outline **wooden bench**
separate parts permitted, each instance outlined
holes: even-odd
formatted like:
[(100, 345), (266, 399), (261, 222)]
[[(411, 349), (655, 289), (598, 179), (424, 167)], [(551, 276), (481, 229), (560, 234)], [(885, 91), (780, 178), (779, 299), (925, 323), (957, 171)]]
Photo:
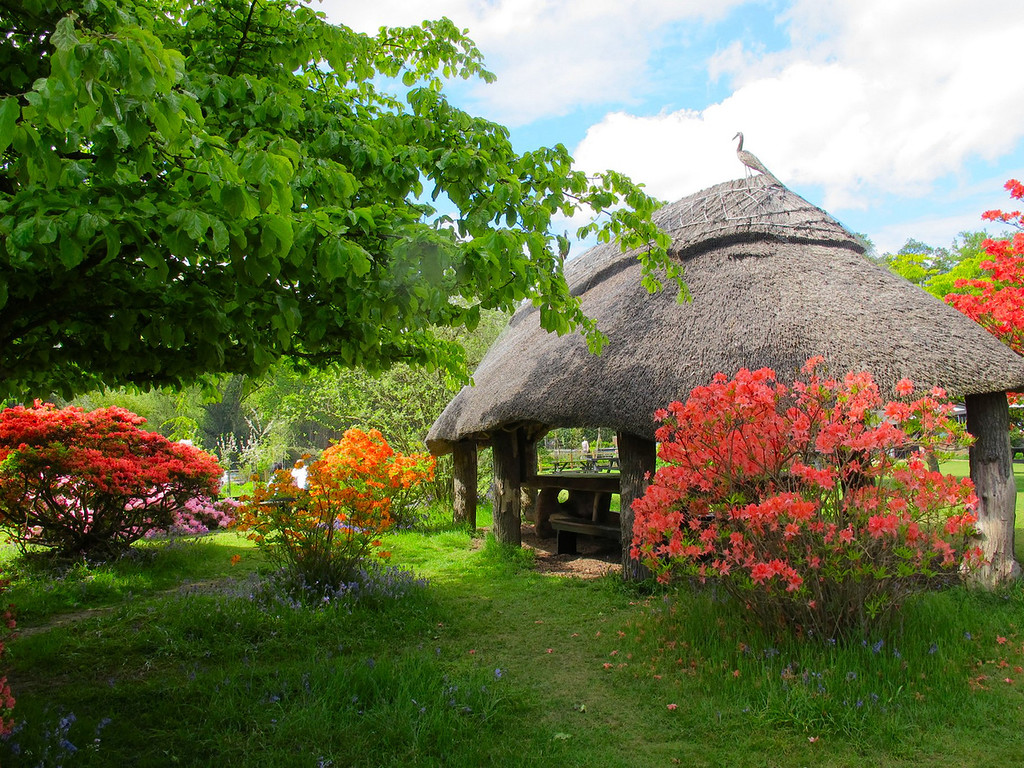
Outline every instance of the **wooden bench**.
[(611, 539), (620, 542), (620, 525), (610, 523), (589, 521), (564, 513), (557, 513), (550, 516), (548, 521), (556, 533), (556, 544), (557, 554), (577, 554), (577, 535), (581, 534)]
[[(550, 515), (568, 512), (574, 518), (595, 523), (608, 523), (611, 495), (619, 491), (620, 481), (619, 476), (605, 473), (564, 473), (555, 475), (548, 474), (529, 477), (521, 481), (522, 487), (539, 489), (535, 510), (535, 522), (538, 536), (545, 539), (557, 533), (550, 523)], [(568, 491), (568, 500), (559, 502), (559, 494), (563, 491)]]

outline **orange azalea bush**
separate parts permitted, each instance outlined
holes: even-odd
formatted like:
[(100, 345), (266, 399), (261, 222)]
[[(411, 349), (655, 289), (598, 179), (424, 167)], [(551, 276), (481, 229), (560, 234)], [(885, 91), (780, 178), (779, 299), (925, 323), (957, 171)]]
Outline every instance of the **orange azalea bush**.
[(319, 591), (332, 590), (359, 578), (360, 568), (372, 557), (387, 559), (391, 554), (383, 549), (383, 537), (393, 526), (391, 508), (393, 496), (431, 478), (434, 470), (434, 458), (423, 454), (404, 455), (393, 451), (379, 430), (349, 429), (337, 444), (330, 447), (309, 467), (306, 489), (298, 488), (287, 471), (280, 471), (266, 488), (245, 499), (235, 523), (277, 564), (283, 568), (287, 578), (299, 589)]
[(632, 552), (665, 581), (679, 572), (719, 579), (769, 629), (785, 627), (827, 638), (867, 630), (885, 619), (910, 591), (945, 582), (980, 560), (980, 549), (972, 545), (977, 499), (970, 481), (927, 470), (925, 454), (965, 443), (966, 437), (939, 390), (915, 399), (913, 383), (903, 379), (897, 388), (903, 400), (885, 403), (869, 373), (850, 373), (840, 381), (818, 373), (821, 358), (811, 358), (791, 387), (778, 382), (772, 369), (742, 370), (731, 380), (720, 373), (709, 386), (695, 388), (686, 403), (677, 402), (656, 414), (662, 462), (644, 497), (636, 501)]

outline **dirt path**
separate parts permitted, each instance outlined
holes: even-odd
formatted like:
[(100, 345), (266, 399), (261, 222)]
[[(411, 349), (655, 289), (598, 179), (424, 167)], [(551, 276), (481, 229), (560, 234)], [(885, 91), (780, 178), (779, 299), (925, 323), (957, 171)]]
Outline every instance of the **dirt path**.
[[(603, 540), (587, 541), (581, 539), (579, 555), (557, 555), (555, 538), (539, 539), (532, 524), (523, 524), (521, 533), (523, 545), (535, 552), (535, 571), (546, 575), (587, 579), (596, 579), (610, 573), (621, 574), (620, 552), (617, 544)], [(78, 610), (54, 616), (41, 624), (17, 629), (16, 637), (28, 637), (107, 614), (123, 606), (123, 602), (114, 605)], [(225, 591), (229, 586), (237, 582), (235, 576), (226, 578), (187, 583), (153, 593), (147, 597), (195, 594), (208, 594)]]
[(582, 536), (578, 545), (580, 553), (575, 555), (556, 555), (556, 538), (538, 539), (533, 524), (523, 524), (522, 529), (522, 537), (523, 545), (535, 551), (535, 570), (546, 575), (592, 579), (600, 578), (609, 573), (620, 574), (622, 570), (619, 544), (602, 539), (588, 540)]
[[(110, 613), (126, 604), (128, 600), (112, 605), (78, 610), (53, 616), (42, 624), (25, 627), (18, 626), (14, 635), (19, 638), (28, 637), (79, 622)], [(236, 577), (226, 577), (219, 579), (184, 583), (174, 587), (152, 593), (145, 597), (153, 597), (194, 594), (208, 594), (225, 591), (227, 587), (237, 582)]]

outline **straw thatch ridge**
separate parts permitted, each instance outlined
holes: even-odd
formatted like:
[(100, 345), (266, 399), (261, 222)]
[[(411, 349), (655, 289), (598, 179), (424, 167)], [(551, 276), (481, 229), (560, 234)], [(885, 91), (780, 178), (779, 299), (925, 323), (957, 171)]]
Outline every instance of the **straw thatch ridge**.
[(616, 243), (597, 246), (566, 265), (568, 286), (610, 339), (604, 353), (594, 357), (578, 334), (559, 337), (541, 330), (535, 307), (523, 306), (474, 373), (475, 386), (464, 388), (440, 416), (427, 437), (434, 453), (446, 453), (457, 440), (486, 438), (495, 429), (526, 425), (535, 435), (554, 427), (604, 427), (651, 438), (654, 432), (653, 411), (706, 382), (716, 373), (772, 366), (783, 379), (793, 376), (808, 356), (823, 355), (832, 371), (869, 370), (887, 393), (905, 376), (923, 387), (942, 386), (954, 396), (1024, 389), (1024, 360), (975, 323), (912, 284), (863, 258), (861, 243), (824, 212), (764, 176), (721, 184), (660, 209), (656, 221), (674, 238), (670, 252), (683, 261), (692, 302), (679, 304), (672, 289), (650, 296), (642, 286), (635, 252), (623, 254)]

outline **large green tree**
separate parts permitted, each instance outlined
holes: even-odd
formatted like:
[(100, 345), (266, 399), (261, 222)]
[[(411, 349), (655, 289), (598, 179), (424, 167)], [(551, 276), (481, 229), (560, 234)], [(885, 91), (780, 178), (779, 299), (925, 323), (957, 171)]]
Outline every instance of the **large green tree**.
[(443, 95), (444, 78), (490, 77), (474, 44), (447, 19), (366, 36), (328, 23), (310, 8), (289, 0), (0, 0), (0, 396), (51, 388), (67, 393), (102, 383), (181, 384), (203, 373), (260, 373), (281, 356), (377, 369), (398, 361), (460, 369), (462, 351), (435, 329), (475, 325), (483, 308), (510, 309), (525, 298), (539, 306), (543, 326), (558, 333), (581, 330), (595, 348), (603, 338), (568, 291), (561, 268), (569, 240), (558, 232), (559, 218), (594, 213), (588, 232), (644, 249), (649, 285), (666, 268), (666, 239), (649, 221), (656, 204), (629, 180), (611, 171), (591, 178), (576, 169), (564, 146), (516, 153), (505, 128), (458, 110)]

